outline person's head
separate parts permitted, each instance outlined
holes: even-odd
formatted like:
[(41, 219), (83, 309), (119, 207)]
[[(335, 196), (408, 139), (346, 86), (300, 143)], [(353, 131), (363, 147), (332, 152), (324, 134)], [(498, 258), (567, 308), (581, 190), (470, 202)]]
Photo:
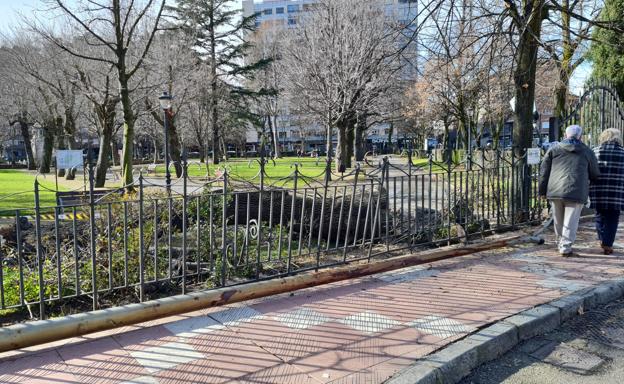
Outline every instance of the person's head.
[(616, 142), (620, 145), (622, 146), (623, 145), (622, 134), (619, 129), (611, 128), (610, 128), (605, 130), (600, 134), (599, 139), (599, 143), (602, 144), (609, 142)]
[(577, 125), (572, 125), (567, 127), (565, 132), (566, 134), (566, 139), (575, 139), (580, 140), (582, 136), (583, 130), (581, 126)]

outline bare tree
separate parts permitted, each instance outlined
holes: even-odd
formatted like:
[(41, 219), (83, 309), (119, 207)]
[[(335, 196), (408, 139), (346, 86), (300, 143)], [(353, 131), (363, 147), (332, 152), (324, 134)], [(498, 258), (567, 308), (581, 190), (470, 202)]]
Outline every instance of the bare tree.
[(367, 126), (366, 118), (373, 113), (374, 105), (389, 94), (398, 81), (402, 66), (400, 59), (407, 43), (400, 44), (404, 29), (395, 28), (385, 14), (384, 1), (363, 2), (351, 0), (322, 0), (299, 20), (284, 51), (282, 70), (288, 80), (285, 86), (290, 101), (297, 109), (313, 113), (326, 129), (328, 155), (332, 150), (332, 139), (335, 128), (337, 135), (336, 167), (340, 172), (351, 166), (351, 156), (356, 135), (362, 136), (362, 128)]
[[(109, 64), (116, 69), (124, 123), (122, 172), (125, 185), (133, 184), (132, 162), (133, 158), (134, 128), (136, 117), (131, 99), (133, 90), (131, 80), (143, 64), (157, 32), (166, 0), (109, 0), (98, 2), (87, 0), (81, 0), (70, 3), (65, 0), (45, 0), (51, 7), (46, 11), (46, 18), (52, 12), (60, 14), (71, 28), (72, 34), (68, 36), (60, 34), (41, 20), (30, 21), (29, 25), (41, 35), (68, 53), (81, 59)], [(72, 43), (75, 39), (87, 45), (103, 48), (93, 52), (85, 52), (75, 49)]]

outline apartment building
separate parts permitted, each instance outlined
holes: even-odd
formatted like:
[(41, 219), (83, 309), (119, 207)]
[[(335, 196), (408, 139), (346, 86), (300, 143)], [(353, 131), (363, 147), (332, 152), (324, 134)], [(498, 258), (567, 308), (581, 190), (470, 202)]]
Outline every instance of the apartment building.
[[(300, 16), (304, 13), (313, 9), (317, 0), (243, 0), (243, 15), (248, 17), (256, 14), (256, 27), (282, 29), (295, 28), (300, 21)], [(297, 116), (286, 114), (278, 118), (277, 135), (279, 139), (279, 146), (282, 151), (295, 152), (302, 150), (308, 152), (316, 150), (324, 151), (326, 142), (325, 133), (321, 127), (315, 126), (302, 126)], [(417, 16), (417, 0), (385, 0), (384, 4), (386, 17), (391, 18), (415, 32), (415, 26), (413, 22)], [(368, 140), (370, 149), (381, 149), (388, 146), (388, 132), (390, 127), (386, 125), (380, 125), (371, 128), (368, 133)], [(415, 78), (418, 63), (416, 43), (411, 42), (404, 55), (405, 61), (403, 76), (406, 80)], [(247, 139), (250, 148), (255, 148), (258, 143), (258, 135), (254, 132), (248, 132)], [(398, 41), (399, 44), (407, 42), (411, 35), (409, 29), (405, 35), (405, 41)], [(393, 142), (402, 137), (399, 131), (394, 136)]]

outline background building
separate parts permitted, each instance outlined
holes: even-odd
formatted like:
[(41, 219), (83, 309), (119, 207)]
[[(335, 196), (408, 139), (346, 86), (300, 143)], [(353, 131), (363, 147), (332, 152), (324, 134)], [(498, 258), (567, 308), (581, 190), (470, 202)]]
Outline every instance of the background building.
[[(256, 28), (264, 31), (273, 29), (277, 31), (296, 27), (300, 20), (300, 14), (312, 10), (317, 0), (243, 0), (243, 15), (247, 17), (256, 15)], [(279, 139), (278, 145), (283, 152), (297, 152), (301, 150), (305, 152), (317, 152), (324, 153), (326, 144), (326, 134), (323, 127), (308, 123), (303, 119), (293, 114), (285, 113), (277, 118), (277, 135)], [(416, 0), (386, 0), (384, 4), (386, 16), (396, 21), (407, 29), (403, 39), (397, 44), (409, 44), (402, 57), (405, 61), (402, 76), (407, 81), (415, 79), (418, 65), (417, 54), (417, 45), (415, 41), (416, 25), (414, 24), (418, 11)], [(389, 124), (382, 124), (369, 128), (368, 138), (369, 150), (382, 150), (389, 147)], [(258, 136), (256, 132), (249, 132), (247, 136), (247, 148), (252, 151), (256, 150), (258, 143)], [(404, 136), (395, 127), (391, 143), (396, 143)]]

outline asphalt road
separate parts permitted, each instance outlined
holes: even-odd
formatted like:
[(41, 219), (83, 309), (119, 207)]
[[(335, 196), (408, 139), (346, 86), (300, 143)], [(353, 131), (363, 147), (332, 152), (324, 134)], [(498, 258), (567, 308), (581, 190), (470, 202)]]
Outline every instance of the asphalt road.
[(569, 321), (553, 332), (522, 343), (499, 359), (481, 366), (461, 382), (461, 384), (492, 384), (496, 383), (515, 384), (619, 384), (624, 383), (624, 300), (587, 312)]

